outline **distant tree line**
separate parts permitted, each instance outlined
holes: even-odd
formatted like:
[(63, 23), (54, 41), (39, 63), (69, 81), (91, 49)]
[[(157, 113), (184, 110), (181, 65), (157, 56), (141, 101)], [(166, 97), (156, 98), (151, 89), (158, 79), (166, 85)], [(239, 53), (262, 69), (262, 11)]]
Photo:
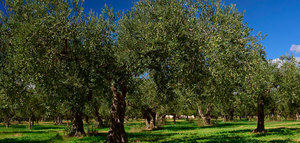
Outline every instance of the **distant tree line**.
[(175, 123), (177, 118), (182, 115), (190, 116), (195, 115), (202, 119), (204, 124), (211, 125), (213, 119), (221, 118), (225, 121), (232, 121), (238, 118), (250, 120), (254, 118), (258, 119), (257, 127), (253, 132), (265, 132), (264, 121), (266, 117), (271, 120), (288, 119), (300, 119), (300, 77), (299, 62), (291, 55), (282, 56), (278, 62), (268, 61), (261, 41), (266, 37), (261, 34), (253, 35), (253, 29), (249, 28), (245, 22), (243, 14), (239, 12), (234, 5), (224, 5), (221, 0), (179, 0), (175, 1), (161, 0), (138, 0), (131, 9), (122, 13), (115, 11), (108, 6), (99, 14), (92, 11), (88, 13), (83, 12), (83, 1), (79, 0), (0, 0), (5, 9), (0, 14), (0, 122), (4, 122), (8, 128), (12, 121), (27, 121), (29, 128), (40, 121), (52, 121), (56, 124), (62, 124), (65, 119), (71, 127), (70, 136), (80, 136), (85, 135), (83, 119), (88, 123), (92, 119), (96, 120), (98, 129), (109, 124), (110, 128), (107, 137), (107, 142), (128, 142), (124, 127), (124, 121), (133, 118), (144, 118), (147, 129), (154, 129), (163, 121), (167, 115), (172, 115)]

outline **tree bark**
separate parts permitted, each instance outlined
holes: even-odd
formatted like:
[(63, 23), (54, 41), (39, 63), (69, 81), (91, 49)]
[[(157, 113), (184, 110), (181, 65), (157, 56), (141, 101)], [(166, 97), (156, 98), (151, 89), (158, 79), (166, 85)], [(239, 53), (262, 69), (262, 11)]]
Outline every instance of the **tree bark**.
[(98, 129), (99, 127), (100, 129), (103, 124), (103, 121), (101, 117), (101, 116), (98, 115), (97, 118), (98, 126), (97, 124)]
[(234, 117), (234, 109), (231, 109), (229, 113), (229, 118), (230, 116), (229, 121), (233, 121)]
[(33, 115), (31, 119), (32, 125), (34, 125), (35, 117)]
[(67, 123), (67, 128), (69, 125), (69, 121), (67, 117), (66, 121)]
[(156, 113), (154, 112), (152, 112), (152, 121), (151, 119), (152, 126), (153, 128), (151, 129), (157, 128), (156, 127)]
[(258, 119), (257, 128), (252, 132), (257, 133), (265, 133), (266, 131), (264, 125), (264, 120), (265, 116), (264, 111), (264, 96), (259, 96), (257, 100), (257, 113)]
[(32, 117), (29, 117), (29, 122), (28, 120), (29, 125), (28, 128), (31, 129), (31, 123)]
[(160, 124), (160, 125), (164, 125), (165, 123), (165, 119), (166, 115), (165, 114), (163, 115), (162, 116), (158, 118), (158, 120)]
[(57, 125), (58, 124), (57, 119), (56, 117), (53, 118), (54, 122), (54, 125)]
[(5, 126), (6, 124), (6, 128), (9, 128), (10, 124), (10, 119), (7, 119)]
[(271, 109), (270, 118), (272, 121), (276, 121), (277, 119), (276, 115), (275, 114), (275, 109), (273, 108)]
[(151, 115), (149, 113), (145, 120), (146, 122), (146, 128), (152, 130), (156, 127), (156, 118), (155, 120), (156, 116), (157, 115)]
[(98, 123), (97, 128), (99, 128), (103, 125), (103, 121), (100, 115), (99, 114), (98, 108), (95, 106), (94, 107), (94, 114)]
[(205, 125), (210, 125), (211, 124), (210, 121), (211, 120), (210, 113), (210, 109), (208, 106), (206, 113), (207, 114), (204, 114), (200, 106), (198, 109), (198, 111), (199, 115), (202, 119)]
[(223, 122), (226, 122), (227, 120), (227, 115), (224, 115), (223, 118)]
[(57, 126), (58, 125), (62, 125), (63, 124), (62, 119), (62, 117), (61, 116), (57, 116), (56, 121)]
[(148, 108), (147, 109), (142, 111), (143, 112), (146, 125), (146, 129), (150, 129), (151, 130), (155, 128), (156, 126), (156, 111), (155, 113), (154, 109)]
[(19, 124), (23, 123), (21, 122), (21, 118), (17, 117), (19, 118), (17, 118), (18, 124)]
[(173, 123), (176, 124), (176, 114), (173, 114)]
[(149, 116), (148, 115), (145, 119), (146, 130), (147, 129), (151, 129), (151, 117)]
[(80, 109), (76, 109), (75, 107), (72, 107), (72, 123), (71, 121), (72, 126), (71, 130), (69, 134), (69, 136), (74, 136), (78, 137), (83, 136), (85, 135), (83, 123), (82, 116), (82, 111), (81, 113)]
[(89, 118), (86, 114), (85, 118), (86, 124), (89, 124)]
[(126, 100), (125, 102), (126, 93), (127, 93), (125, 85), (121, 85), (121, 92), (118, 91), (114, 85), (115, 84), (111, 84), (111, 90), (113, 94), (113, 102), (111, 110), (110, 121), (110, 128), (108, 133), (106, 142), (109, 143), (127, 143), (128, 141), (126, 133), (124, 127), (124, 122), (126, 107)]
[(212, 124), (211, 123), (211, 116), (210, 111), (211, 113), (211, 109), (212, 108), (208, 107), (206, 113), (206, 117), (208, 125)]

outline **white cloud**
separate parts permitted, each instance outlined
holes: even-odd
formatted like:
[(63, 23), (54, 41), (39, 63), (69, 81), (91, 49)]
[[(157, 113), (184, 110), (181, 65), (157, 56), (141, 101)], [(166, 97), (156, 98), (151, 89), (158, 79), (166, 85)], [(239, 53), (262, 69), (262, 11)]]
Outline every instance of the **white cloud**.
[(274, 63), (280, 62), (282, 61), (278, 58), (274, 59), (273, 58), (272, 63)]
[(295, 45), (293, 44), (290, 49), (290, 51), (296, 51), (294, 52), (299, 53), (300, 51), (300, 45)]
[[(285, 61), (281, 60), (278, 58), (271, 60), (272, 63), (274, 63), (278, 64), (278, 68), (280, 68), (283, 64)], [(300, 57), (294, 57), (296, 61), (297, 61), (296, 63), (296, 64), (296, 65), (300, 66), (300, 64), (298, 63), (297, 63), (298, 62), (299, 62), (300, 62)]]
[[(278, 58), (274, 59), (271, 61), (273, 63), (284, 62)], [(300, 62), (300, 57), (294, 57), (296, 61)]]
[(278, 64), (278, 68), (280, 68), (282, 66), (283, 62), (283, 61), (278, 58), (275, 59), (274, 58), (271, 62), (275, 64)]

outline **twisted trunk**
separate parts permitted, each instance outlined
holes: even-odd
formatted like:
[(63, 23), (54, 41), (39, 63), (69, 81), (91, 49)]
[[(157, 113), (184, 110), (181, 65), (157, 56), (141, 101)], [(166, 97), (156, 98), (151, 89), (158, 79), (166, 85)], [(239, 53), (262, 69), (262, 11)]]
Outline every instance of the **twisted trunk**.
[(147, 108), (147, 109), (143, 111), (146, 124), (146, 128), (151, 130), (155, 128), (156, 128), (156, 113), (153, 109)]
[(176, 114), (173, 114), (173, 123), (176, 124)]
[(226, 122), (228, 120), (227, 115), (224, 115), (223, 118), (223, 122)]
[(264, 96), (259, 96), (257, 100), (257, 114), (258, 120), (257, 127), (253, 132), (255, 133), (260, 132), (258, 133), (262, 133), (266, 132), (264, 125), (264, 120), (265, 116), (264, 111)]
[(210, 109), (211, 111), (210, 107), (208, 107), (206, 112), (205, 114), (200, 106), (198, 109), (198, 111), (199, 115), (202, 119), (205, 125), (210, 125), (211, 124), (210, 120), (211, 122)]
[(277, 119), (276, 115), (275, 114), (275, 109), (273, 107), (271, 110), (271, 115), (270, 116), (271, 120), (276, 121)]
[(6, 128), (9, 128), (10, 124), (10, 119), (7, 119), (6, 122), (5, 126), (6, 124)]
[(124, 127), (124, 122), (126, 107), (126, 103), (125, 99), (126, 95), (126, 89), (125, 85), (121, 85), (121, 91), (120, 93), (112, 83), (111, 86), (111, 90), (113, 94), (113, 103), (111, 108), (110, 123), (110, 128), (108, 133), (106, 142), (109, 143), (127, 143), (128, 141), (126, 133)]
[(86, 124), (89, 124), (89, 118), (87, 114), (85, 117)]
[(231, 109), (229, 113), (229, 118), (230, 116), (229, 121), (233, 121), (234, 119), (234, 109)]
[(28, 123), (29, 124), (28, 128), (31, 129), (31, 123), (32, 117), (30, 115)]
[(18, 117), (17, 119), (19, 125), (20, 124), (22, 123), (21, 120), (22, 122), (21, 118)]
[(82, 117), (82, 113), (81, 110), (75, 107), (72, 107), (72, 123), (71, 121), (72, 126), (71, 130), (69, 134), (69, 136), (75, 136), (80, 137), (78, 136), (83, 136), (85, 135), (83, 123)]
[(96, 119), (98, 123), (97, 128), (99, 128), (103, 125), (103, 121), (99, 113), (97, 106), (94, 105), (94, 114)]
[(58, 116), (57, 122), (58, 120), (58, 125), (62, 125), (63, 124), (63, 120), (62, 122), (63, 118), (60, 116)]

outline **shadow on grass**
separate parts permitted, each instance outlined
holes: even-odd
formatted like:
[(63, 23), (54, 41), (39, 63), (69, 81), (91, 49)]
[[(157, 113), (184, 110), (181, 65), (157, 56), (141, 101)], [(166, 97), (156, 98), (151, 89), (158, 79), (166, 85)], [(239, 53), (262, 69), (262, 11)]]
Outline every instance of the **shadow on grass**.
[(212, 136), (198, 137), (190, 137), (178, 139), (176, 139), (164, 142), (164, 143), (181, 142), (213, 142), (218, 142), (238, 143), (246, 143), (259, 142), (259, 140), (255, 139), (248, 138), (239, 136), (220, 135), (210, 135)]
[[(127, 133), (128, 138), (130, 143), (131, 142), (163, 142), (167, 143), (180, 142), (213, 142), (244, 143), (249, 143), (264, 142), (260, 140), (252, 137), (254, 136), (240, 136), (236, 134), (238, 133), (242, 133), (249, 132), (253, 131), (250, 129), (245, 129), (241, 130), (238, 130), (226, 132), (221, 132), (220, 134), (216, 134), (207, 136), (200, 137), (196, 135), (197, 136), (184, 136), (181, 138), (172, 139), (172, 136), (177, 135), (177, 133), (157, 133), (150, 131), (145, 131), (137, 133)], [(296, 133), (297, 128), (279, 128), (275, 129), (270, 129), (268, 130), (269, 132), (265, 134), (254, 134), (255, 137), (259, 136), (274, 135), (290, 135), (294, 134), (295, 131)], [(77, 140), (79, 141), (92, 142), (104, 142), (106, 138), (107, 134), (108, 133), (99, 133), (95, 135)], [(282, 143), (291, 142), (293, 142), (289, 139), (281, 140), (272, 140), (269, 142), (278, 142)], [(183, 129), (185, 128), (180, 128)]]
[(94, 143), (98, 142), (96, 143), (100, 142), (104, 142), (106, 138), (107, 134), (108, 133), (95, 133), (97, 134), (93, 134), (92, 136), (85, 137), (81, 139), (77, 140), (80, 142), (80, 141), (84, 142), (82, 141), (87, 142), (92, 142), (92, 143), (96, 142)]
[(132, 123), (125, 123), (126, 126), (142, 126), (146, 123), (142, 122), (136, 122)]
[[(35, 134), (46, 133), (51, 132), (51, 131), (33, 131), (27, 130), (29, 131), (10, 131), (12, 132), (6, 131), (0, 132), (0, 134), (12, 134), (25, 133)], [(53, 131), (52, 132), (56, 132), (57, 131)]]
[(66, 127), (64, 126), (50, 126), (36, 125), (37, 126), (33, 126), (32, 129), (35, 130), (43, 130), (56, 129), (63, 129)]
[(259, 134), (254, 135), (257, 137), (259, 137), (271, 135), (282, 135), (280, 136), (288, 135), (292, 135), (296, 134), (297, 129), (298, 130), (300, 131), (299, 129), (295, 128), (286, 128), (282, 127), (284, 128), (279, 128), (269, 129), (268, 128), (267, 133)]
[(194, 126), (188, 125), (185, 123), (181, 123), (174, 125), (170, 125), (163, 127), (161, 127), (161, 131), (162, 130), (179, 131), (190, 130), (202, 129), (209, 128), (222, 128), (231, 127), (245, 125), (244, 123), (222, 123), (214, 125), (208, 126)]
[[(200, 142), (217, 143), (221, 143), (219, 142), (226, 143), (252, 143), (265, 142), (260, 140), (247, 137), (241, 136), (223, 135), (212, 135), (210, 136), (200, 137), (196, 137), (186, 138), (176, 139), (168, 141), (162, 142), (165, 143), (182, 142), (186, 143), (191, 142), (189, 143)], [(285, 139), (287, 140), (273, 140), (269, 142), (272, 142), (282, 143), (293, 142), (289, 139)]]
[(269, 142), (274, 143), (287, 143), (294, 142), (288, 139), (286, 140), (273, 140)]
[(29, 138), (8, 138), (0, 139), (0, 143), (48, 143), (56, 141), (63, 140), (62, 136), (58, 134), (57, 135), (49, 139), (43, 140), (33, 140)]
[[(129, 142), (159, 142), (159, 140), (162, 140), (167, 138), (173, 135), (175, 135), (175, 133), (170, 134), (172, 133), (166, 134), (167, 133), (161, 134), (152, 133), (147, 131), (146, 132), (134, 133), (127, 133), (127, 136), (129, 140)], [(106, 140), (107, 134), (108, 133), (97, 133), (92, 136), (86, 137), (83, 138), (78, 140), (80, 143), (80, 141), (85, 142), (104, 142)]]
[[(271, 135), (282, 135), (280, 136), (289, 135), (294, 135), (296, 131), (300, 129), (294, 128), (286, 128), (282, 127), (284, 128), (277, 128), (271, 129), (267, 129), (267, 133), (252, 133), (256, 136), (254, 137), (259, 137)], [(254, 130), (248, 129), (241, 129), (243, 130), (238, 130), (230, 131), (220, 132), (223, 133), (228, 133), (232, 134), (243, 133), (250, 133)]]
[[(17, 129), (27, 129), (28, 126), (24, 125), (12, 125), (7, 129), (12, 129), (10, 128)], [(6, 129), (5, 128), (7, 127), (3, 126), (0, 126), (0, 128)]]
[(147, 132), (135, 133), (127, 133), (128, 138), (132, 141), (139, 142), (159, 142), (157, 141), (162, 140), (176, 134), (177, 133), (166, 133), (162, 134), (158, 133), (153, 133), (146, 131)]
[[(66, 127), (62, 125), (33, 125), (32, 128), (32, 130), (40, 130), (55, 129), (63, 129)], [(12, 125), (7, 129), (28, 129), (28, 126), (26, 125)], [(6, 129), (5, 128), (4, 126), (0, 126), (0, 128)]]

